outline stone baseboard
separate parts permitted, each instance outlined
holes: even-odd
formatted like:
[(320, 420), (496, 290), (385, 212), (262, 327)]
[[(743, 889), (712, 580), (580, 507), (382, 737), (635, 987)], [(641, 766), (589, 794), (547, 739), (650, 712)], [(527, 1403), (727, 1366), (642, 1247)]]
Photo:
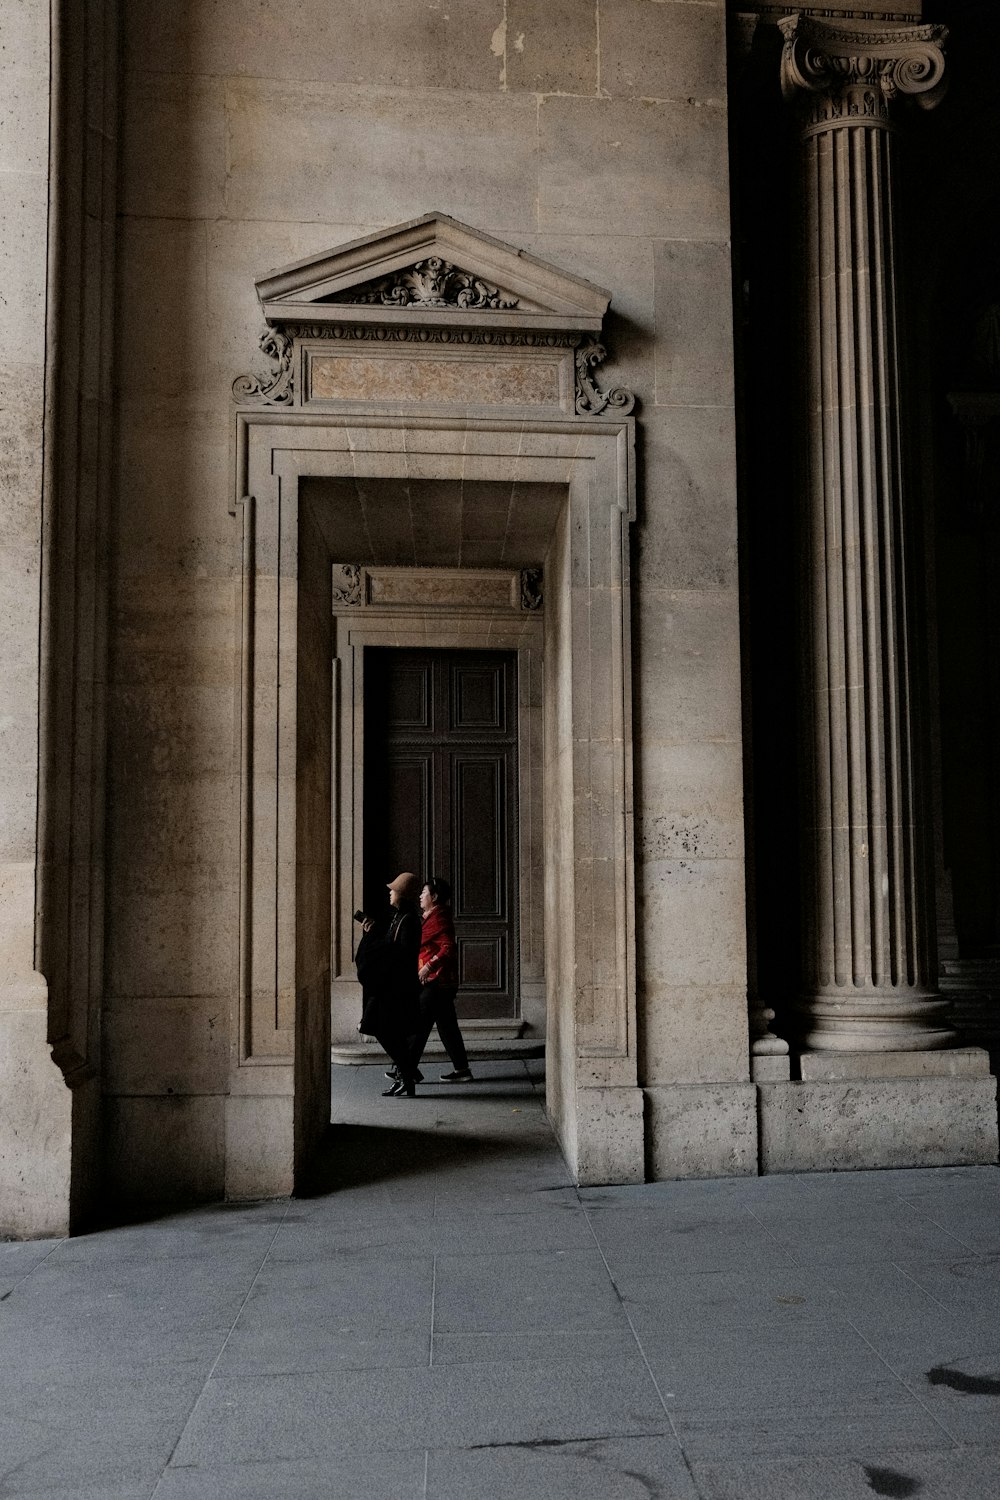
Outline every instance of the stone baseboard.
[(646, 1168), (648, 1180), (756, 1175), (757, 1167), (756, 1085), (748, 1082), (650, 1087), (645, 1089), (646, 1129)]
[(760, 1172), (835, 1171), (997, 1163), (998, 1133), (996, 1078), (979, 1076), (856, 1077), (759, 1085)]

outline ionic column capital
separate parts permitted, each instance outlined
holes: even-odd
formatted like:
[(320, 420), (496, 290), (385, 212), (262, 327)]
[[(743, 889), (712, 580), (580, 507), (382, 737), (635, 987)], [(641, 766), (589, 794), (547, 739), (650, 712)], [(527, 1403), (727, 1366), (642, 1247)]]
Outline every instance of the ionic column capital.
[(882, 25), (826, 20), (794, 14), (777, 22), (784, 37), (781, 70), (782, 91), (787, 101), (799, 104), (806, 114), (805, 126), (809, 133), (846, 125), (887, 128), (892, 103), (901, 96), (911, 98), (923, 108), (932, 108), (943, 97), (947, 28), (941, 25)]

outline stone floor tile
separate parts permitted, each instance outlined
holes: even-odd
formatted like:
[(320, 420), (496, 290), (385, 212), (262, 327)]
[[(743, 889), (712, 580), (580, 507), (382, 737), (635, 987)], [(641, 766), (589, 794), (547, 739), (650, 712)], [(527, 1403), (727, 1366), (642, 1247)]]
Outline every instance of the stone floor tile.
[(736, 1207), (726, 1214), (715, 1211), (704, 1215), (691, 1211), (679, 1214), (670, 1210), (588, 1210), (590, 1225), (613, 1274), (634, 1272), (673, 1275), (695, 1272), (742, 1271), (749, 1262), (766, 1265), (778, 1262), (792, 1264), (792, 1256), (748, 1213)]
[(633, 1326), (640, 1332), (666, 1331), (677, 1334), (680, 1340), (692, 1336), (701, 1339), (710, 1330), (739, 1328), (752, 1338), (751, 1329), (797, 1329), (804, 1338), (813, 1324), (827, 1325), (850, 1322), (836, 1291), (794, 1265), (778, 1265), (751, 1272), (715, 1272), (668, 1276), (618, 1272), (613, 1279)]
[(819, 1500), (872, 1500), (873, 1495), (908, 1497), (921, 1500), (985, 1500), (1000, 1493), (1000, 1458), (995, 1451), (962, 1447), (940, 1451), (885, 1451), (838, 1459), (829, 1457), (793, 1460), (760, 1460), (720, 1464), (694, 1462), (692, 1470), (701, 1500)]
[(572, 1365), (580, 1362), (608, 1359), (630, 1360), (636, 1358), (637, 1344), (631, 1330), (625, 1326), (620, 1328), (565, 1332), (551, 1329), (510, 1333), (436, 1333), (433, 1340), (433, 1361), (434, 1365), (497, 1363), (543, 1365)]
[(261, 1262), (279, 1228), (288, 1217), (291, 1206), (287, 1204), (262, 1203), (250, 1205), (212, 1205), (189, 1213), (172, 1215), (142, 1223), (116, 1227), (62, 1241), (55, 1252), (55, 1264), (93, 1264), (121, 1260), (149, 1260), (240, 1255)]
[(627, 1321), (598, 1251), (594, 1249), (493, 1255), (440, 1256), (436, 1263), (434, 1331), (444, 1333), (492, 1332), (497, 1333), (549, 1330), (627, 1329)]
[(879, 1210), (853, 1203), (849, 1209), (843, 1201), (826, 1202), (820, 1211), (814, 1207), (803, 1213), (773, 1210), (763, 1204), (754, 1214), (781, 1251), (797, 1263), (816, 1266), (841, 1264), (912, 1264), (928, 1260), (953, 1258), (967, 1252), (962, 1243), (945, 1229), (909, 1209), (907, 1205), (891, 1203), (888, 1209), (883, 1199)]
[(650, 1500), (698, 1500), (698, 1494), (671, 1432), (659, 1438), (604, 1439), (539, 1448), (513, 1446), (475, 1450), (436, 1450), (429, 1453), (426, 1500), (542, 1500)]
[(600, 1436), (629, 1436), (663, 1432), (667, 1421), (644, 1363), (634, 1362), (599, 1362), (566, 1369), (521, 1367), (514, 1381), (507, 1365), (479, 1365), (473, 1381), (464, 1365), (337, 1374), (213, 1379), (205, 1390), (174, 1457), (178, 1465), (313, 1458), (345, 1451), (370, 1454), (460, 1443), (465, 1446), (587, 1439)]
[(305, 1327), (299, 1322), (271, 1326), (245, 1325), (241, 1320), (227, 1341), (215, 1369), (218, 1376), (258, 1376), (321, 1373), (335, 1371), (422, 1368), (429, 1364), (430, 1330), (414, 1331), (373, 1330), (366, 1332), (340, 1329), (321, 1320)]
[(18, 1494), (62, 1489), (77, 1494), (89, 1486), (97, 1490), (134, 1489), (166, 1464), (203, 1384), (205, 1371), (149, 1370), (142, 1381), (127, 1380), (99, 1371), (89, 1379), (82, 1371), (74, 1381), (51, 1385), (22, 1379), (15, 1388), (7, 1387), (0, 1396), (0, 1469), (4, 1494)]
[(16, 1286), (64, 1242), (57, 1240), (35, 1240), (19, 1242), (0, 1241), (0, 1302), (7, 1298)]
[(750, 1458), (821, 1455), (838, 1458), (847, 1453), (884, 1453), (894, 1449), (954, 1448), (954, 1440), (929, 1417), (924, 1407), (915, 1399), (875, 1403), (842, 1391), (837, 1398), (826, 1402), (810, 1401), (803, 1405), (769, 1405), (766, 1409), (745, 1411), (720, 1409), (676, 1414), (672, 1419), (685, 1455), (692, 1464), (710, 1461), (744, 1461)]
[(291, 1460), (279, 1463), (243, 1463), (167, 1468), (156, 1491), (156, 1500), (424, 1500), (425, 1456), (421, 1449), (413, 1453), (389, 1452), (360, 1455), (338, 1453), (334, 1459)]

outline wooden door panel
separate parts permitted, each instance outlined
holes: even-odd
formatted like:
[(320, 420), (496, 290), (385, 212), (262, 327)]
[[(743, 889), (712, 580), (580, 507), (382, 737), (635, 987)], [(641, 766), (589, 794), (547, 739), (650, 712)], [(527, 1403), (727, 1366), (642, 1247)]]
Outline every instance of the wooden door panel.
[(475, 735), (504, 733), (506, 726), (505, 662), (492, 664), (453, 664), (451, 671), (451, 727), (454, 732), (472, 731)]
[(458, 939), (458, 961), (460, 987), (465, 990), (476, 991), (481, 995), (501, 995), (506, 987), (507, 976), (505, 960), (505, 944), (501, 935), (490, 937), (463, 937)]
[(506, 869), (504, 787), (504, 756), (500, 754), (484, 758), (472, 758), (456, 754), (452, 759), (453, 819), (454, 843), (452, 865), (456, 878), (454, 886), (454, 914), (457, 920), (506, 919)]
[(419, 733), (433, 731), (433, 711), (434, 699), (431, 663), (390, 661), (384, 665), (382, 678), (383, 726), (390, 733)]
[(433, 756), (429, 753), (399, 753), (389, 749), (384, 757), (369, 761), (369, 773), (366, 777), (364, 883), (365, 909), (376, 913), (387, 901), (385, 885), (402, 870), (425, 871), (431, 857), (431, 831)]

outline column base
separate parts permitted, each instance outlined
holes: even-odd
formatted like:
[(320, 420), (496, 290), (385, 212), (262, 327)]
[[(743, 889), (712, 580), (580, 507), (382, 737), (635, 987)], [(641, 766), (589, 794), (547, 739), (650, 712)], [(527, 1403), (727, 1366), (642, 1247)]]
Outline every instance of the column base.
[(950, 1047), (957, 1037), (951, 1024), (951, 1003), (934, 991), (867, 991), (844, 987), (833, 992), (810, 996), (799, 1001), (796, 1007), (796, 1042), (802, 1050), (850, 1052), (899, 1052), (935, 1050)]

